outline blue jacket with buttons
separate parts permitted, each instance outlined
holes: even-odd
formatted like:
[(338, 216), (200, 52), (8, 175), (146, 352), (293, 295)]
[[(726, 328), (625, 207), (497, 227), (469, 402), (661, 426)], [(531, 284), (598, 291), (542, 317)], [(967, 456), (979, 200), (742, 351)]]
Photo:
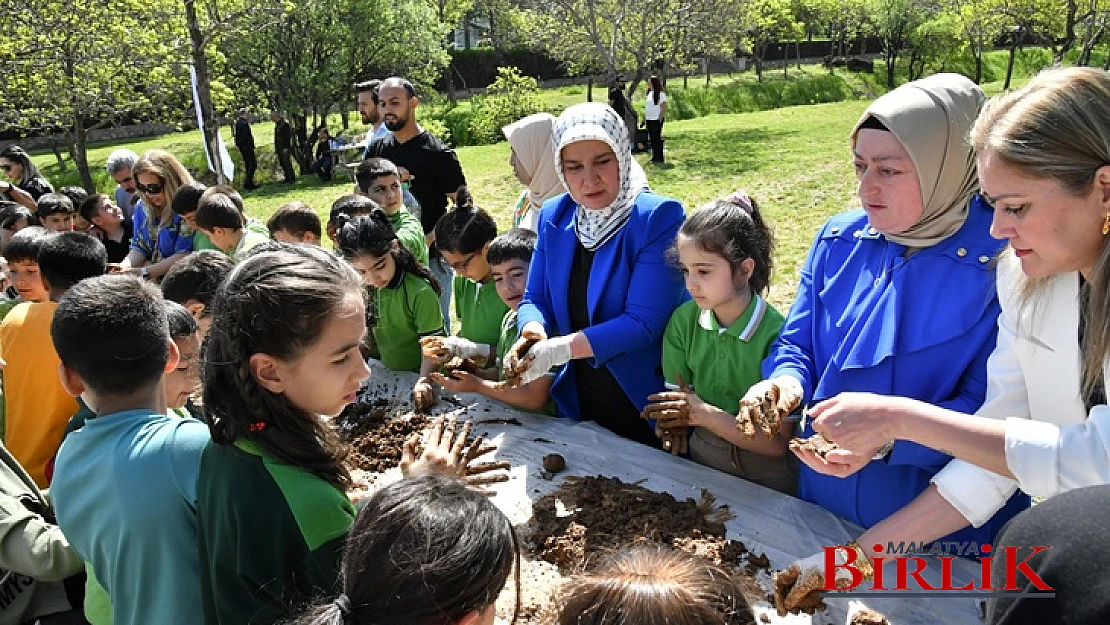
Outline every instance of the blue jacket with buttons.
[[(629, 399), (641, 411), (647, 403), (647, 396), (665, 389), (661, 363), (663, 333), (673, 311), (688, 298), (680, 272), (666, 257), (686, 216), (680, 202), (645, 191), (638, 196), (628, 222), (609, 240), (596, 250), (588, 283), (587, 302), (591, 325), (583, 331), (595, 353), (588, 361), (592, 367), (607, 366)], [(538, 221), (538, 237), (529, 272), (525, 294), (518, 313), (518, 328), (534, 321), (542, 323), (550, 337), (572, 334), (571, 305), (568, 295), (572, 262), (580, 244), (574, 227), (577, 204), (567, 193), (545, 202)], [(561, 366), (551, 390), (560, 416), (582, 418), (573, 367)]]
[[(968, 414), (979, 408), (986, 394), (986, 362), (995, 345), (999, 307), (995, 286), (994, 258), (1005, 244), (989, 235), (992, 212), (977, 194), (970, 203), (968, 219), (956, 234), (906, 258), (904, 246), (891, 242), (869, 226), (865, 212), (858, 210), (835, 216), (822, 227), (802, 269), (797, 296), (781, 333), (762, 368), (766, 378), (788, 375), (799, 379), (804, 390), (803, 406), (849, 391), (909, 397)], [(887, 459), (873, 461), (847, 479), (822, 475), (803, 465), (798, 495), (868, 529), (904, 506), (928, 487), (929, 481), (952, 457), (909, 441), (898, 441)], [(1019, 492), (994, 518), (980, 528), (965, 528), (947, 539), (990, 542), (1007, 519), (1028, 506), (1028, 497)], [(814, 434), (808, 423), (802, 437)]]

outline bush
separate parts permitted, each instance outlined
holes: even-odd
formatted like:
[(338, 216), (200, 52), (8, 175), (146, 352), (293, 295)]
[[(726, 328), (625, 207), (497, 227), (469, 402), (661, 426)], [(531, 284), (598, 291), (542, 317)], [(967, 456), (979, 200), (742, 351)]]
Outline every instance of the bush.
[(472, 114), (468, 125), (470, 144), (475, 145), (496, 143), (503, 138), (501, 128), (523, 117), (542, 111), (543, 107), (536, 79), (523, 75), (515, 67), (498, 67), (498, 76), (485, 95), (475, 96), (471, 99)]

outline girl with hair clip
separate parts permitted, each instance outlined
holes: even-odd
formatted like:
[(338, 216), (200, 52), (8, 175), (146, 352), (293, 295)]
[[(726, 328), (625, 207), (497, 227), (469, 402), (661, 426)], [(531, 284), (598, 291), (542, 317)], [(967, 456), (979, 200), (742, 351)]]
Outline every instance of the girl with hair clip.
[[(749, 436), (736, 427), (740, 401), (750, 386), (762, 380), (761, 365), (783, 325), (783, 315), (761, 297), (769, 287), (773, 254), (773, 236), (755, 202), (741, 191), (701, 207), (683, 223), (671, 253), (677, 260), (692, 300), (681, 305), (672, 315), (664, 333), (662, 363), (668, 391), (651, 395), (643, 417), (656, 420), (657, 430), (667, 431), (681, 442), (690, 426), (689, 453), (692, 460), (791, 495), (797, 490), (797, 460), (787, 453), (789, 434), (785, 429), (774, 436)], [(678, 445), (671, 452), (682, 452)]]
[[(206, 341), (203, 380), (204, 409), (213, 439), (203, 453), (199, 472), (197, 514), (203, 608), (206, 623), (271, 623), (289, 616), (291, 608), (323, 593), (334, 592), (341, 548), (356, 513), (344, 490), (353, 484), (343, 461), (346, 452), (323, 417), (336, 415), (354, 400), (369, 371), (359, 349), (366, 331), (362, 280), (346, 262), (315, 246), (273, 244), (276, 248), (255, 253), (238, 265), (225, 281), (214, 303), (214, 320)], [(417, 458), (418, 435), (406, 442), (401, 469), (406, 473), (429, 471), (463, 474), (467, 463), (480, 455), (480, 441), (465, 447), (471, 423), (464, 423), (456, 443), (456, 420), (438, 419), (428, 433), (424, 452)]]
[(425, 377), (435, 366), (428, 361), (422, 361), (420, 339), (431, 336), (444, 336), (444, 327), (438, 299), (440, 287), (426, 266), (419, 263), (412, 251), (400, 243), (387, 214), (382, 209), (375, 209), (368, 215), (352, 219), (343, 213), (337, 219), (339, 226), (336, 236), (340, 255), (359, 273), (364, 284), (371, 287), (377, 321), (372, 332), (382, 363), (393, 371), (418, 371)]
[[(496, 601), (514, 567), (519, 571), (520, 555), (519, 542), (507, 517), (485, 497), (456, 480), (437, 476), (425, 476), (406, 479), (383, 488), (368, 499), (356, 518), (345, 549), (340, 577), (342, 592), (333, 600), (309, 608), (293, 625), (493, 625)], [(516, 596), (519, 607), (520, 582), (517, 576)]]
[[(453, 291), (456, 316), (460, 322), (459, 335), (442, 338), (432, 337), (421, 340), (425, 356), (436, 366), (457, 357), (471, 360), (484, 371), (482, 377), (497, 380), (496, 361), (496, 349), (501, 333), (501, 322), (509, 308), (498, 294), (487, 255), (490, 243), (497, 237), (497, 224), (486, 211), (474, 205), (472, 197), (464, 186), (457, 191), (456, 207), (440, 218), (435, 227), (436, 244), (441, 255), (455, 272)], [(419, 405), (428, 406), (436, 402), (430, 379), (421, 377), (413, 391)]]
[(756, 621), (748, 601), (735, 578), (728, 571), (705, 560), (679, 551), (641, 547), (616, 553), (603, 562), (597, 569), (568, 583), (561, 592), (561, 606), (556, 625), (621, 625), (633, 623), (637, 625), (754, 625)]

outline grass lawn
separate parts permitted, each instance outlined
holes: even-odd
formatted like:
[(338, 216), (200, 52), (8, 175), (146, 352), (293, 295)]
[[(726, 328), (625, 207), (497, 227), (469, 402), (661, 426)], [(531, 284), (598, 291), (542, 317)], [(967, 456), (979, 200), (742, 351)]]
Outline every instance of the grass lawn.
[[(664, 130), (667, 164), (659, 167), (647, 162), (650, 155), (637, 155), (655, 191), (681, 200), (688, 210), (742, 187), (758, 202), (776, 231), (776, 263), (770, 300), (785, 311), (794, 296), (798, 272), (816, 230), (830, 215), (853, 207), (855, 185), (846, 136), (869, 102), (855, 101), (791, 107), (751, 113), (714, 115), (667, 123)], [(508, 164), (509, 146), (504, 142), (495, 145), (458, 148), (458, 154), (477, 203), (492, 213), (503, 228), (510, 224), (510, 209), (520, 189)], [(244, 195), (249, 214), (265, 218), (287, 201), (302, 200), (325, 216), (332, 202), (353, 188), (343, 179), (321, 184), (315, 176), (301, 176), (293, 186), (272, 182), (281, 178), (272, 159), (261, 159), (257, 178), (264, 186)], [(199, 131), (164, 135), (140, 141), (96, 146), (88, 152), (100, 190), (108, 192), (115, 186), (101, 167), (111, 150), (125, 145), (139, 153), (152, 148), (169, 149), (194, 172), (204, 167)], [(71, 163), (67, 173), (61, 173), (52, 154), (46, 153), (33, 157), (50, 180), (72, 185), (77, 177)], [(565, 87), (552, 94), (562, 105), (585, 100), (585, 88)], [(272, 143), (272, 123), (258, 123), (253, 131), (260, 149)], [(996, 84), (983, 86), (989, 94), (1001, 88)], [(225, 129), (225, 141), (231, 145), (230, 131)]]

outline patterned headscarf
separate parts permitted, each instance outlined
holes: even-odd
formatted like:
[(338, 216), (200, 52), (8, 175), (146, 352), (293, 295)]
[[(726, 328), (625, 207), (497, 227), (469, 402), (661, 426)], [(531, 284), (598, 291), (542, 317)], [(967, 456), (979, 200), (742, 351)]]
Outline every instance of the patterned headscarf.
[(647, 180), (643, 171), (632, 157), (627, 130), (623, 120), (611, 107), (602, 103), (583, 103), (567, 108), (557, 119), (553, 128), (554, 160), (560, 181), (567, 187), (561, 161), (561, 152), (567, 145), (581, 141), (596, 140), (602, 141), (609, 145), (616, 157), (620, 173), (620, 188), (616, 198), (609, 206), (601, 209), (586, 209), (579, 202), (575, 222), (576, 235), (587, 250), (595, 250), (617, 233), (629, 221), (637, 196), (647, 188)]

